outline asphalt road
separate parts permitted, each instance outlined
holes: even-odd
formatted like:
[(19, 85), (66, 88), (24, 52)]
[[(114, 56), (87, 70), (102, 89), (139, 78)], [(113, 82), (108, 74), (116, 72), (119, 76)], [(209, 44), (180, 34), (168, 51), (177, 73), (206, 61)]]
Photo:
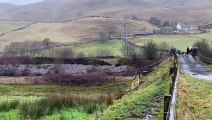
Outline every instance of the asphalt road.
[(212, 82), (212, 71), (208, 69), (199, 62), (194, 58), (190, 55), (179, 55), (179, 62), (181, 63), (183, 72), (186, 74), (188, 74), (192, 76), (203, 80), (207, 80)]

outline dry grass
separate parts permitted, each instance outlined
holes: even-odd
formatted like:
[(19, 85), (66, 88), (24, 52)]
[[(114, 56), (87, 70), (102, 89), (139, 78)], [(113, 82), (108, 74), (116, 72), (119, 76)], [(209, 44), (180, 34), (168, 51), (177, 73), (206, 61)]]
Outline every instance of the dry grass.
[[(26, 29), (10, 33), (4, 36), (0, 36), (0, 47), (2, 47), (6, 44), (8, 44), (11, 42), (29, 40), (42, 40), (45, 38), (49, 38), (53, 41), (60, 42), (87, 42), (91, 41), (96, 40), (99, 38), (99, 33), (101, 30), (103, 25), (104, 26), (115, 26), (117, 30), (118, 35), (122, 34), (123, 30), (122, 19), (110, 18), (87, 18), (85, 19), (63, 23), (39, 23), (32, 25)], [(129, 26), (132, 30), (132, 32), (137, 32), (141, 30), (143, 29), (141, 28), (147, 28), (148, 31), (151, 31), (156, 28), (154, 27), (147, 22), (145, 21), (130, 21), (130, 26)]]
[(27, 84), (33, 84), (35, 83), (31, 80), (34, 78), (28, 77), (0, 77), (0, 84), (18, 84), (22, 85)]
[(177, 116), (179, 120), (208, 120), (212, 119), (212, 115), (211, 114), (212, 110), (211, 105), (212, 107), (212, 99), (211, 101), (212, 96), (212, 92), (211, 87), (212, 89), (212, 83), (210, 82), (198, 80), (181, 74), (180, 77), (179, 90), (178, 105), (177, 112)]

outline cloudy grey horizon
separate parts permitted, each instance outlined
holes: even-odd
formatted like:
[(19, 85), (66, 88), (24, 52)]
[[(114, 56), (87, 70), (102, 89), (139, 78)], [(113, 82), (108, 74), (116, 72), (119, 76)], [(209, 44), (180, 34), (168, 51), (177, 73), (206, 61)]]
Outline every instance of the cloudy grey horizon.
[(42, 1), (44, 0), (0, 0), (0, 3), (8, 3), (16, 5), (25, 5), (35, 3)]

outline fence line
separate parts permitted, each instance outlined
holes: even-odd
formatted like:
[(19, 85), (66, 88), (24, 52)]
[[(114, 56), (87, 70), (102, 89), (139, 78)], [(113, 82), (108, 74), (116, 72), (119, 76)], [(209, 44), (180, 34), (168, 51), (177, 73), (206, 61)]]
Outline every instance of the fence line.
[(138, 69), (136, 70), (136, 74), (134, 78), (132, 83), (131, 84), (131, 88), (132, 90), (138, 87), (141, 81), (140, 82), (140, 78), (146, 74), (147, 74), (154, 70), (158, 67), (163, 63), (168, 60), (169, 57), (167, 57), (167, 58), (162, 60), (158, 62), (143, 68)]
[(208, 64), (212, 65), (212, 59), (205, 57), (199, 53), (198, 54), (199, 58), (204, 62)]
[(170, 120), (176, 120), (177, 118), (177, 114), (176, 109), (177, 101), (178, 87), (179, 72), (180, 71), (177, 71), (177, 75), (175, 79), (174, 87), (173, 90), (174, 88), (172, 95), (171, 103), (170, 104), (169, 119)]
[(178, 87), (178, 82), (179, 74), (178, 59), (176, 53), (175, 56), (175, 60), (173, 64), (173, 67), (170, 68), (170, 74), (174, 74), (172, 78), (172, 82), (170, 84), (170, 88), (169, 95), (165, 96), (164, 99), (164, 120), (175, 120), (177, 119), (177, 115), (176, 108), (177, 103)]

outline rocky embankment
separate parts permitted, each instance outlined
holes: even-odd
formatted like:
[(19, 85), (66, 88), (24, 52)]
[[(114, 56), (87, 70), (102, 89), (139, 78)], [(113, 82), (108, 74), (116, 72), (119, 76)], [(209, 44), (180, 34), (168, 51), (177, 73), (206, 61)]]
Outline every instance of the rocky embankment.
[(91, 65), (73, 64), (48, 64), (32, 65), (18, 64), (16, 65), (0, 65), (0, 75), (3, 76), (9, 76), (18, 75), (22, 76), (35, 75), (46, 75), (58, 73), (73, 74), (84, 74), (97, 71), (99, 72), (112, 73), (120, 73), (125, 72), (129, 69), (128, 68), (127, 66), (116, 66), (112, 65), (96, 66)]

